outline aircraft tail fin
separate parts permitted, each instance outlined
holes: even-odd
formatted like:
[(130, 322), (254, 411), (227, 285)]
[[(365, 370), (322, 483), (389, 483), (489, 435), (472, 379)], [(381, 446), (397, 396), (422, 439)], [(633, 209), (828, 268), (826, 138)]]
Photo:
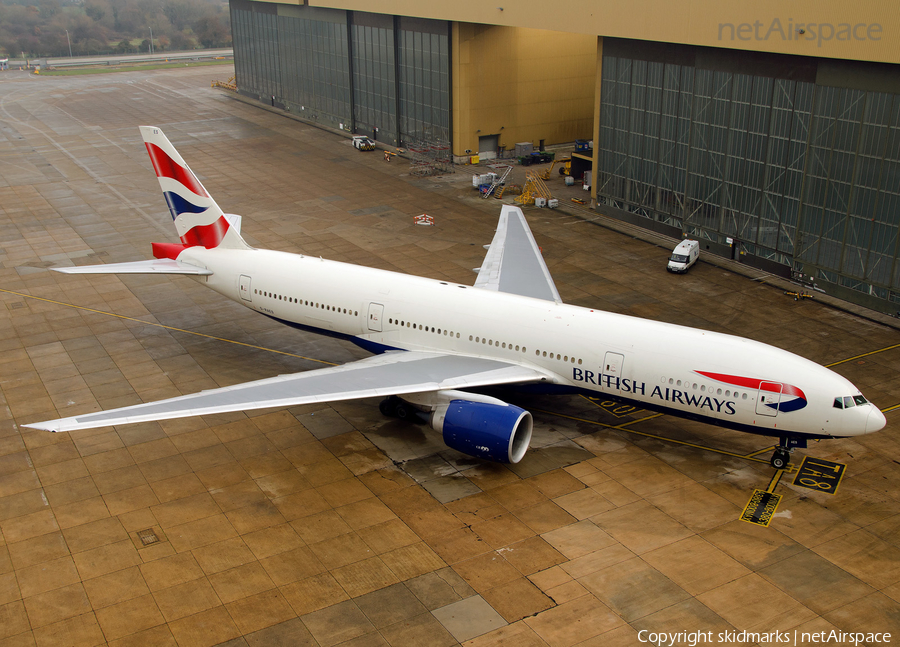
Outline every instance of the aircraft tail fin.
[[(202, 246), (209, 249), (218, 247), (247, 250), (248, 246), (242, 238), (234, 216), (225, 215), (159, 127), (141, 125), (140, 130), (178, 234), (182, 243), (181, 248), (187, 247)], [(161, 255), (171, 258), (176, 250), (165, 244), (154, 244), (154, 254), (158, 259)]]

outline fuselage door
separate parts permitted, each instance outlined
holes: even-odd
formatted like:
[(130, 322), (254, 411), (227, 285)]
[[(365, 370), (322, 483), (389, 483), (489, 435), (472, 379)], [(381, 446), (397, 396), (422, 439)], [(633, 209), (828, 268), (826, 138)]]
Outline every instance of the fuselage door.
[(370, 303), (368, 310), (368, 329), (371, 331), (382, 332), (382, 320), (384, 307), (382, 304), (374, 303)]
[(604, 364), (602, 370), (602, 374), (617, 377), (621, 376), (624, 362), (624, 356), (621, 354), (610, 352), (606, 352), (604, 360)]
[(784, 384), (764, 381), (760, 383), (757, 400), (756, 409), (757, 414), (769, 416), (776, 416), (778, 412), (778, 407), (780, 403), (780, 399)]
[(251, 281), (251, 276), (241, 275), (239, 278), (239, 292), (242, 299), (248, 302), (252, 302)]

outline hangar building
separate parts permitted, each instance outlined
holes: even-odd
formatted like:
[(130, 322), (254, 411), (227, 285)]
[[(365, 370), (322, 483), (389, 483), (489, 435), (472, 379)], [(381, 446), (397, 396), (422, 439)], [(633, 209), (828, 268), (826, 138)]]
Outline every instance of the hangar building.
[(577, 0), (561, 4), (524, 0), (490, 3), (462, 0), (449, 3), (402, 0), (305, 0), (281, 2), (230, 0), (237, 86), (242, 94), (326, 127), (367, 135), (388, 146), (440, 150), (462, 162), (475, 152), (489, 158), (512, 150), (519, 141), (548, 146), (584, 139), (594, 140), (591, 201), (602, 213), (663, 233), (700, 239), (704, 250), (785, 276), (800, 271), (832, 295), (888, 313), (900, 312), (900, 8), (882, 0), (824, 4), (815, 0), (744, 2), (707, 0), (618, 2)]

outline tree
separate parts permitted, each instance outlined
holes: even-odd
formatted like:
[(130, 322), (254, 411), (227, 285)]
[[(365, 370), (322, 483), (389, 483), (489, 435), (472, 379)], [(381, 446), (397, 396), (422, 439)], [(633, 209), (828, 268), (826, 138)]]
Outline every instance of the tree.
[(172, 34), (171, 39), (171, 48), (174, 50), (188, 50), (196, 48), (196, 42), (192, 36), (188, 33), (183, 31)]
[(230, 32), (218, 13), (208, 9), (193, 25), (193, 30), (202, 46), (206, 48), (211, 48), (231, 43), (231, 37)]

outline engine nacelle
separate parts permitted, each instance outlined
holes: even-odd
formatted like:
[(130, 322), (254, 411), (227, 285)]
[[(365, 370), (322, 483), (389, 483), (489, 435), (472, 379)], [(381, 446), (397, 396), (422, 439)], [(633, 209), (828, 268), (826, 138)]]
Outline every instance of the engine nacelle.
[(529, 412), (513, 405), (470, 401), (457, 399), (438, 406), (431, 415), (430, 424), (436, 431), (441, 432), (446, 445), (466, 454), (495, 462), (516, 463), (521, 460), (529, 446), (533, 429), (533, 418)]

